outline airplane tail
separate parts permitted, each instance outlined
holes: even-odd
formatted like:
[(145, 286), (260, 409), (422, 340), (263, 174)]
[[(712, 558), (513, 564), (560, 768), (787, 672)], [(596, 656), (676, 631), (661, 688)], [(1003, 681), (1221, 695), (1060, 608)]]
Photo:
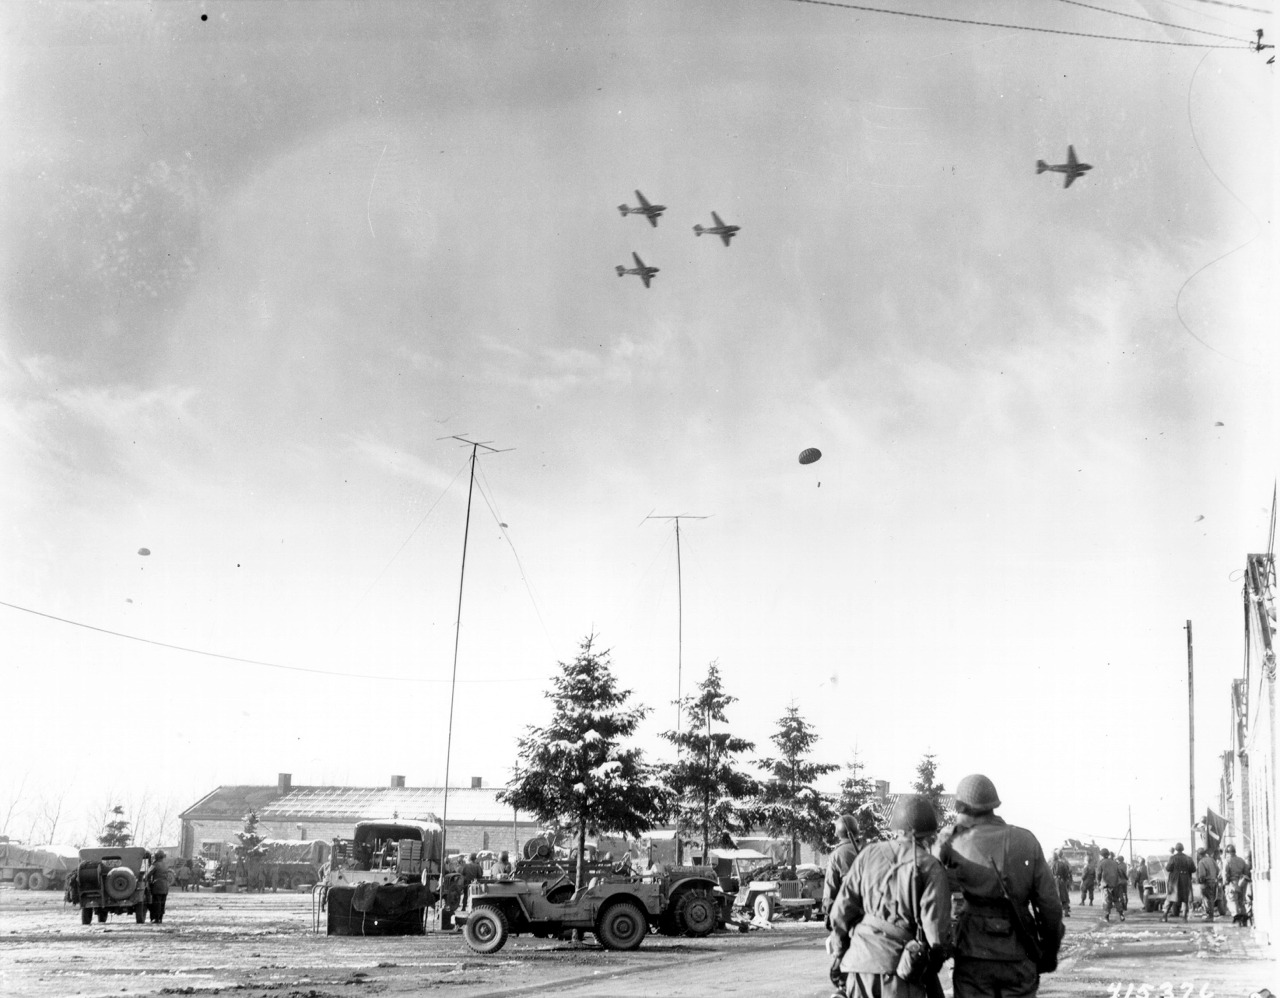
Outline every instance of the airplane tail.
[(703, 233), (704, 229), (699, 223), (694, 226), (695, 235), (699, 236)]
[(628, 205), (624, 203), (618, 206), (618, 209), (621, 215), (621, 216), (625, 217), (630, 211)]
[(1042, 160), (1037, 160), (1036, 166), (1037, 168), (1037, 174), (1040, 174), (1046, 171), (1048, 168), (1047, 164)]
[(616, 265), (615, 270), (616, 268), (617, 275), (620, 277), (624, 276), (626, 272), (626, 268), (621, 265)]

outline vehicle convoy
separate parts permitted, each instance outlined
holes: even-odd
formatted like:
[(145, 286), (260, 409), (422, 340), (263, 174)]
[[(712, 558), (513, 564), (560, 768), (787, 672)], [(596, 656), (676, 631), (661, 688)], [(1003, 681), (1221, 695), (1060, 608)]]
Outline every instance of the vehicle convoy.
[(60, 890), (65, 888), (69, 874), (75, 870), (79, 861), (79, 852), (74, 846), (52, 845), (29, 846), (11, 842), (0, 842), (0, 882), (10, 882), (16, 890), (28, 889), (35, 890), (53, 889)]
[(146, 879), (151, 863), (151, 853), (141, 846), (87, 848), (79, 850), (79, 864), (69, 877), (66, 896), (71, 903), (79, 906), (82, 924), (89, 925), (96, 915), (98, 922), (106, 922), (109, 914), (134, 914), (138, 923), (146, 922)]
[(510, 934), (529, 933), (537, 937), (555, 936), (567, 930), (591, 931), (606, 949), (629, 950), (636, 949), (651, 929), (670, 935), (709, 936), (730, 914), (731, 898), (722, 891), (709, 867), (675, 867), (661, 873), (635, 874), (625, 865), (589, 863), (587, 883), (577, 890), (567, 869), (554, 859), (538, 858), (519, 862), (511, 878), (471, 883), (469, 913), (465, 916), (464, 937), (472, 950), (484, 954), (500, 951)]
[(357, 822), (352, 839), (334, 839), (328, 869), (319, 888), (321, 910), (327, 909), (327, 932), (331, 935), (396, 935), (425, 933), (425, 913), (436, 901), (442, 858), (442, 826), (434, 821), (390, 819)]

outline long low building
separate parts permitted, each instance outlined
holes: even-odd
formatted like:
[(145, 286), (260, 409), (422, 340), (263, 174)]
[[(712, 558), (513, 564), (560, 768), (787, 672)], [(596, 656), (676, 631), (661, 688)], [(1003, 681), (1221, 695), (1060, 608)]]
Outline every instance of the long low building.
[[(291, 773), (280, 773), (275, 785), (241, 785), (219, 786), (180, 814), (181, 828), (180, 857), (187, 858), (211, 851), (222, 853), (222, 843), (236, 844), (250, 811), (258, 817), (257, 833), (267, 839), (326, 839), (351, 837), (357, 821), (390, 818), (440, 820), (445, 814), (444, 787), (405, 787), (404, 776), (392, 776), (386, 787), (327, 786), (293, 786)], [(477, 776), (468, 787), (448, 788), (447, 849), (468, 853), (487, 849), (516, 851), (541, 828), (535, 816), (517, 813), (496, 799), (500, 789), (484, 787)]]

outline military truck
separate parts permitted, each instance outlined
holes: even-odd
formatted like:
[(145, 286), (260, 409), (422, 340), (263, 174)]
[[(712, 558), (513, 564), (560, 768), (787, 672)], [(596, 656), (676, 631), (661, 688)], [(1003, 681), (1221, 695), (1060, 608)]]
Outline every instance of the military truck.
[(71, 903), (79, 906), (82, 924), (89, 925), (96, 915), (98, 922), (106, 922), (109, 914), (134, 914), (137, 924), (146, 922), (146, 880), (151, 864), (151, 853), (141, 846), (87, 848), (79, 850), (79, 866), (69, 875), (66, 897)]
[(79, 861), (79, 853), (75, 847), (59, 845), (41, 845), (29, 846), (14, 842), (0, 842), (0, 882), (10, 882), (16, 890), (29, 889), (38, 891), (48, 889), (60, 890), (65, 887), (68, 875), (75, 870)]
[(331, 935), (400, 935), (425, 933), (425, 911), (436, 902), (442, 859), (442, 826), (435, 821), (390, 819), (357, 822), (351, 839), (333, 839), (329, 866), (321, 888), (321, 905), (327, 909), (327, 932)]
[(536, 937), (556, 936), (567, 930), (592, 931), (605, 949), (628, 950), (636, 949), (651, 929), (670, 935), (709, 936), (729, 915), (732, 900), (720, 889), (712, 869), (704, 867), (677, 867), (665, 872), (637, 875), (624, 868), (595, 864), (585, 887), (575, 889), (567, 871), (555, 862), (525, 862), (518, 864), (513, 878), (473, 883), (470, 888), (470, 912), (465, 916), (464, 937), (472, 950), (484, 954), (500, 951), (510, 934), (530, 933)]

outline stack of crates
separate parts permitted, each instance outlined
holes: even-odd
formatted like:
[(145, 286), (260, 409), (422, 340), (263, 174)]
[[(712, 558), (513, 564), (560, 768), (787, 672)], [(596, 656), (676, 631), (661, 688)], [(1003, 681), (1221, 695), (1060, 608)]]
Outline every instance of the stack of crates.
[(423, 858), (423, 844), (420, 840), (408, 839), (400, 839), (398, 845), (397, 871), (398, 875), (416, 877), (421, 875)]

